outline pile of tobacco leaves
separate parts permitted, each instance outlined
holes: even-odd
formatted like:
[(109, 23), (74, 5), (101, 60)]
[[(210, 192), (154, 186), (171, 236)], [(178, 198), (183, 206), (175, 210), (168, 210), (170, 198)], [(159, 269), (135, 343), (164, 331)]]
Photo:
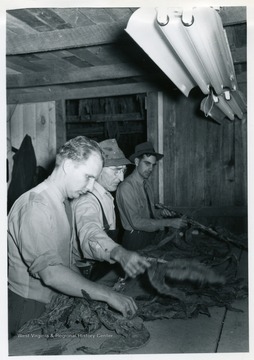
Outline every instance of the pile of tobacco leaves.
[[(248, 293), (248, 286), (247, 279), (237, 277), (239, 262), (242, 253), (241, 246), (246, 240), (244, 234), (239, 241), (239, 249), (226, 241), (222, 241), (203, 234), (199, 234), (193, 235), (193, 229), (191, 228), (185, 232), (184, 236), (172, 235), (162, 241), (159, 246), (147, 248), (139, 253), (150, 258), (160, 259), (160, 261), (154, 261), (143, 280), (146, 284), (147, 291), (145, 295), (139, 296), (135, 299), (139, 307), (138, 316), (145, 320), (150, 320), (166, 318), (179, 319), (196, 317), (200, 314), (204, 314), (210, 317), (209, 307), (215, 306), (222, 307), (232, 311), (242, 311), (232, 307), (233, 302), (238, 299), (246, 298)], [(146, 283), (151, 284), (150, 290)]]
[[(75, 298), (63, 295), (58, 295), (54, 297), (40, 318), (29, 321), (18, 332), (24, 334), (38, 331), (43, 334), (72, 334), (79, 333), (90, 334), (96, 331), (103, 325), (108, 329), (115, 332), (116, 336), (108, 338), (97, 348), (81, 347), (76, 350), (89, 354), (125, 353), (129, 350), (143, 345), (149, 340), (150, 335), (144, 324), (145, 321), (167, 318), (174, 319), (183, 319), (196, 317), (200, 314), (210, 316), (209, 307), (215, 306), (224, 307), (228, 310), (237, 311), (232, 305), (235, 300), (247, 297), (247, 281), (237, 277), (239, 258), (242, 251), (226, 241), (220, 241), (203, 234), (198, 234), (191, 228), (182, 236), (177, 233), (169, 235), (156, 246), (151, 246), (139, 252), (150, 259), (152, 264), (149, 270), (140, 278), (145, 284), (146, 290), (143, 295), (135, 298), (138, 309), (136, 316), (131, 319), (125, 318), (119, 313), (108, 307), (105, 303), (91, 300), (88, 294), (83, 290), (83, 298)], [(122, 281), (118, 291), (125, 291)]]
[(88, 354), (100, 354), (125, 352), (131, 349), (138, 348), (147, 342), (150, 338), (150, 334), (146, 328), (142, 319), (137, 316), (131, 319), (123, 317), (120, 313), (108, 308), (108, 304), (98, 301), (93, 301), (86, 292), (82, 289), (83, 298), (75, 298), (60, 294), (54, 297), (41, 317), (29, 321), (19, 330), (19, 334), (29, 334), (38, 332), (44, 335), (49, 341), (54, 338), (66, 335), (69, 337), (77, 335), (88, 334), (93, 333), (103, 325), (108, 329), (115, 332), (117, 336), (110, 337), (101, 344), (99, 348), (91, 348), (83, 346), (76, 349)]

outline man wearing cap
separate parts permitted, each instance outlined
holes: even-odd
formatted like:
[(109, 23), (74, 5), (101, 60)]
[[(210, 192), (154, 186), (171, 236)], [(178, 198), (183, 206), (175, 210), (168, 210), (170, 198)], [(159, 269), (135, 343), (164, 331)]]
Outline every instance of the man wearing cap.
[(120, 185), (117, 190), (116, 199), (123, 227), (125, 229), (122, 244), (126, 249), (133, 250), (141, 249), (149, 245), (158, 243), (164, 233), (164, 227), (170, 227), (177, 229), (186, 226), (186, 221), (179, 218), (165, 218), (172, 214), (167, 210), (161, 210), (155, 209), (154, 202), (154, 196), (152, 187), (148, 180), (157, 162), (164, 156), (156, 152), (150, 142), (146, 142), (140, 144), (135, 147), (135, 152), (130, 156), (130, 161), (135, 164), (136, 168)]
[(126, 169), (126, 165), (131, 164), (129, 160), (125, 158), (115, 139), (107, 139), (98, 144), (103, 152), (104, 164), (103, 169), (94, 185), (93, 190), (78, 198), (72, 203), (72, 207), (74, 215), (77, 237), (77, 242), (76, 249), (78, 249), (81, 257), (99, 261), (105, 261), (112, 264), (116, 262), (119, 263), (128, 276), (133, 277), (145, 271), (150, 265), (143, 257), (134, 252), (128, 251), (121, 246), (116, 241), (117, 237), (116, 222), (114, 203), (114, 199), (111, 193), (117, 189), (119, 183), (123, 181)]

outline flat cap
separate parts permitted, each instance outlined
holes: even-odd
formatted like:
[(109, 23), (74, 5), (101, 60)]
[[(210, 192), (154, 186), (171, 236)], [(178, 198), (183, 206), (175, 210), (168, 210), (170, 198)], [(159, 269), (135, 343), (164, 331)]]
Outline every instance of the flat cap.
[(119, 166), (131, 164), (131, 162), (127, 159), (122, 151), (119, 147), (116, 140), (114, 139), (108, 139), (99, 143), (99, 145), (102, 151), (104, 160), (104, 167), (113, 166)]

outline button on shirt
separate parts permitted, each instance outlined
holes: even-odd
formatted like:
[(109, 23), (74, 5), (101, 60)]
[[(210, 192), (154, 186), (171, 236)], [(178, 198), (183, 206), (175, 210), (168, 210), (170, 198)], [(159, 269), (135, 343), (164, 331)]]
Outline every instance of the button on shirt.
[(153, 212), (156, 219), (152, 219), (150, 215), (147, 199), (144, 189), (143, 184), (144, 180), (141, 176), (136, 169), (118, 186), (116, 195), (116, 199), (118, 207), (120, 214), (122, 224), (124, 229), (129, 231), (133, 230), (137, 230), (149, 232), (153, 232), (165, 228), (160, 224), (159, 215), (159, 211), (154, 208), (154, 197), (152, 188), (148, 180), (146, 183), (147, 185), (147, 191), (151, 204), (153, 207)]
[[(119, 245), (108, 236), (104, 230), (102, 213), (100, 205), (97, 199), (92, 194), (88, 193), (74, 200), (72, 203), (72, 207), (74, 214), (76, 228), (77, 238), (75, 242), (76, 244), (76, 250), (78, 246), (77, 243), (78, 241), (84, 258), (92, 259), (101, 261), (105, 260), (112, 263), (115, 262), (110, 259), (110, 254), (113, 248)], [(102, 206), (111, 230), (115, 230), (116, 226), (114, 199), (112, 195), (107, 191), (97, 182), (95, 182), (93, 192), (100, 201)]]
[(69, 222), (66, 215), (63, 195), (49, 178), (42, 183), (24, 194), (16, 201), (11, 210), (8, 217), (8, 243), (9, 265), (9, 273), (8, 277), (10, 290), (23, 297), (36, 300), (45, 303), (49, 303), (52, 297), (55, 292), (43, 284), (38, 273), (49, 266), (61, 264), (70, 268), (71, 238), (71, 232)]

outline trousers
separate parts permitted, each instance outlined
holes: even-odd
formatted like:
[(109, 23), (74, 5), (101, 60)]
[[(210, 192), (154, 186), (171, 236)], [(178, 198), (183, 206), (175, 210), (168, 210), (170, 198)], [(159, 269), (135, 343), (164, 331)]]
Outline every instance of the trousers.
[(27, 299), (20, 296), (8, 289), (8, 337), (10, 338), (16, 335), (18, 331), (27, 321), (32, 319), (37, 318), (45, 311), (45, 304), (31, 299)]

